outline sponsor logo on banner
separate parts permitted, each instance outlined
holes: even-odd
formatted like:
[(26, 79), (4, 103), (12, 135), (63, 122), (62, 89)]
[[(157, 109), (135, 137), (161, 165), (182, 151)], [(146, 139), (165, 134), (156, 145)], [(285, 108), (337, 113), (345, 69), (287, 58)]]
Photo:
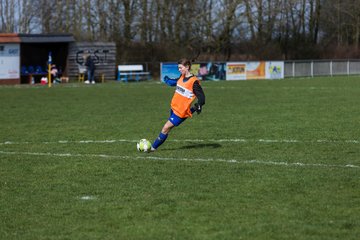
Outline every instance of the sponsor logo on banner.
[(245, 80), (246, 78), (246, 63), (233, 62), (229, 62), (226, 66), (226, 80)]
[(274, 61), (272, 62), (266, 62), (266, 79), (283, 79), (284, 77), (284, 62), (278, 61)]

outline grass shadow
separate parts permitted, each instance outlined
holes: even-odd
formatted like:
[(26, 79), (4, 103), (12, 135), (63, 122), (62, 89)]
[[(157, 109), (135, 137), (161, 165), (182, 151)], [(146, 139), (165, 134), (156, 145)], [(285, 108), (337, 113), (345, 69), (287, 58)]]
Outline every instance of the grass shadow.
[(177, 150), (181, 149), (179, 150), (186, 149), (197, 149), (214, 148), (212, 149), (223, 147), (220, 144), (216, 143), (208, 143), (204, 144), (200, 143), (196, 143), (194, 144), (188, 145), (177, 148), (168, 148), (165, 150)]
[(221, 146), (220, 144), (216, 143), (209, 143), (205, 144), (193, 144), (180, 147), (179, 149), (194, 149), (211, 148), (220, 148)]

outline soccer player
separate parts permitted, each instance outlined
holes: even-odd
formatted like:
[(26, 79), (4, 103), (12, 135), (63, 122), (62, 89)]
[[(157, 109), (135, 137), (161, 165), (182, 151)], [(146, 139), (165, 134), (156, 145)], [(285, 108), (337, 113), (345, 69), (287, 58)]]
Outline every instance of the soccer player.
[[(183, 58), (178, 61), (178, 69), (181, 74), (179, 78), (175, 79), (170, 79), (167, 75), (164, 78), (165, 83), (170, 86), (176, 86), (176, 90), (172, 99), (171, 104), (170, 116), (165, 124), (162, 129), (157, 139), (152, 143), (151, 151), (155, 151), (160, 145), (164, 143), (167, 138), (170, 131), (176, 126), (178, 126), (194, 113), (200, 114), (205, 103), (205, 95), (199, 81), (197, 77), (190, 73), (191, 65), (190, 59)], [(196, 97), (198, 102), (193, 105), (192, 104)]]

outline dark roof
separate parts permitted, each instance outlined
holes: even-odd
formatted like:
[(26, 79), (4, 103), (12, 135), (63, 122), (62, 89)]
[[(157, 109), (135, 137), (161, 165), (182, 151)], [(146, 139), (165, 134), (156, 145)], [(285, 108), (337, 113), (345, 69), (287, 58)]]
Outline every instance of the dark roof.
[(50, 43), (69, 42), (75, 42), (75, 40), (72, 34), (18, 34), (18, 35), (20, 38), (22, 43)]
[(19, 43), (20, 41), (20, 37), (19, 39), (18, 34), (10, 33), (0, 33), (0, 43)]

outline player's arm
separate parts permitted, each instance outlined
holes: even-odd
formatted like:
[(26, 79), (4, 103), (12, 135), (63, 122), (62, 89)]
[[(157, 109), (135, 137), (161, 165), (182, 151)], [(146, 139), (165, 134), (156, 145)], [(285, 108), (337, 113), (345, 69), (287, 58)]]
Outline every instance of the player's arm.
[(192, 113), (196, 111), (199, 115), (200, 114), (202, 110), (202, 106), (205, 105), (205, 95), (203, 90), (201, 86), (198, 81), (195, 81), (193, 85), (193, 91), (197, 98), (197, 102), (191, 109)]
[(179, 78), (175, 79), (172, 79), (167, 76), (165, 76), (164, 79), (164, 81), (167, 85), (172, 86), (176, 86), (177, 84), (177, 82)]

